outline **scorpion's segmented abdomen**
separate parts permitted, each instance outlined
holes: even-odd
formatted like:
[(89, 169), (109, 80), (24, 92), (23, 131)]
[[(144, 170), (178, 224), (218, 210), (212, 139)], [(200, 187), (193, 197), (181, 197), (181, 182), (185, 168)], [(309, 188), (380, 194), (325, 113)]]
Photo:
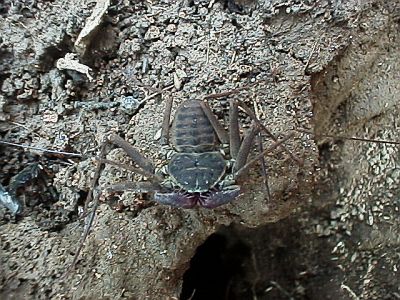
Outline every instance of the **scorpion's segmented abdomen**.
[(211, 151), (215, 149), (216, 138), (214, 130), (209, 120), (205, 114), (198, 100), (187, 100), (179, 106), (176, 112), (172, 127), (171, 141), (178, 152), (200, 152)]

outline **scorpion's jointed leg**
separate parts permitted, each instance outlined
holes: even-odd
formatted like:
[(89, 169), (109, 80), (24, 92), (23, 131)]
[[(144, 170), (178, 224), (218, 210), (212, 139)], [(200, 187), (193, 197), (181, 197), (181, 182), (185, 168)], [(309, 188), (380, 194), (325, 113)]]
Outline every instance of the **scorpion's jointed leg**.
[(71, 270), (73, 270), (78, 260), (79, 256), (80, 253), (83, 247), (85, 241), (89, 233), (91, 228), (94, 221), (96, 211), (99, 204), (99, 200), (100, 194), (96, 195), (93, 202), (94, 202), (92, 209), (92, 210), (88, 216), (87, 214), (84, 231), (79, 242), (79, 245), (74, 256), (73, 260), (71, 264), (63, 275), (62, 278), (64, 278), (68, 275)]
[[(229, 121), (229, 138), (230, 152), (231, 156), (235, 161), (233, 169), (234, 174), (238, 170), (245, 165), (253, 144), (255, 135), (258, 131), (258, 126), (253, 121), (252, 127), (246, 137), (241, 141), (239, 129), (238, 108), (238, 103), (235, 99), (230, 102)], [(219, 122), (212, 113), (209, 107), (207, 106), (203, 108), (207, 116), (211, 116), (212, 119), (209, 119), (215, 131), (218, 132), (220, 126), (224, 132), (225, 131), (222, 127)], [(266, 191), (269, 199), (269, 193), (268, 178), (266, 170), (266, 166), (264, 156), (262, 156), (259, 158), (262, 168), (262, 173), (264, 180)], [(263, 151), (260, 134), (259, 137), (259, 145), (260, 153), (264, 152)], [(253, 113), (251, 114), (255, 117)]]
[[(90, 190), (85, 201), (84, 208), (84, 213), (86, 216), (87, 212), (88, 206), (92, 200), (94, 190), (97, 184), (104, 164), (100, 160), (96, 160), (96, 169), (94, 175), (94, 176), (90, 185)], [(106, 154), (106, 148), (108, 144), (108, 141), (104, 141), (101, 146), (100, 151), (99, 158), (101, 159), (105, 158)], [(95, 204), (93, 205), (97, 207), (97, 203), (93, 203)]]
[(167, 145), (169, 142), (169, 137), (170, 121), (172, 106), (173, 102), (173, 98), (168, 98), (166, 102), (166, 106), (165, 108), (162, 126), (161, 135), (161, 139), (160, 141), (161, 145)]
[(97, 159), (102, 163), (112, 165), (132, 172), (133, 173), (142, 175), (147, 177), (151, 180), (150, 181), (158, 183), (162, 181), (163, 179), (159, 176), (157, 174), (151, 173), (147, 171), (140, 168), (136, 168), (119, 162), (113, 161), (106, 159), (99, 159), (101, 158)]
[[(63, 278), (67, 277), (70, 271), (73, 270), (79, 257), (79, 255), (83, 247), (85, 241), (89, 233), (91, 227), (93, 223), (96, 211), (99, 204), (99, 199), (100, 195), (98, 194), (94, 197), (93, 206), (91, 212), (87, 216), (87, 211), (89, 204), (93, 198), (93, 194), (101, 173), (103, 167), (103, 163), (98, 159), (96, 162), (96, 169), (91, 184), (91, 189), (88, 194), (84, 206), (84, 213), (87, 217), (87, 222), (83, 233), (79, 242), (79, 245), (74, 256), (73, 260), (71, 264), (63, 275)], [(100, 158), (105, 157), (106, 153), (106, 146), (109, 144), (106, 140), (101, 147), (100, 154)]]
[(117, 135), (112, 133), (108, 140), (109, 143), (116, 145), (122, 148), (131, 159), (140, 167), (146, 171), (152, 173), (154, 173), (155, 168), (152, 162), (146, 158), (137, 150), (133, 146), (123, 139)]
[[(138, 152), (135, 148), (116, 134), (112, 134), (109, 139), (104, 142), (101, 147), (99, 158), (96, 163), (96, 170), (91, 184), (91, 188), (86, 199), (84, 209), (84, 213), (87, 217), (87, 222), (72, 263), (66, 272), (63, 276), (67, 276), (71, 270), (75, 267), (77, 261), (81, 250), (88, 235), (91, 227), (93, 223), (96, 211), (99, 204), (99, 199), (101, 194), (99, 191), (94, 198), (93, 194), (95, 192), (95, 188), (97, 184), (103, 167), (105, 163), (111, 163), (105, 159), (106, 155), (106, 149), (109, 144), (114, 144), (122, 148), (130, 157), (134, 162), (138, 164), (140, 168), (144, 169), (144, 172), (137, 172), (141, 174), (145, 173), (147, 175), (154, 174), (154, 167), (152, 163)], [(87, 214), (88, 207), (93, 198), (93, 206), (91, 212)], [(110, 162), (113, 164), (119, 164), (114, 162)], [(140, 169), (135, 169), (136, 171)]]
[[(250, 117), (253, 121), (255, 121), (262, 131), (264, 131), (274, 142), (278, 141), (277, 137), (270, 132), (260, 121), (256, 116), (252, 110), (244, 103), (240, 101), (239, 105)], [(281, 144), (280, 146), (292, 159), (294, 161), (300, 166), (304, 164), (302, 160), (295, 156), (285, 145)]]
[[(87, 210), (87, 208), (92, 199), (92, 193), (94, 190), (100, 176), (101, 171), (105, 163), (116, 165), (121, 167), (132, 171), (152, 178), (156, 181), (159, 179), (154, 173), (154, 167), (152, 163), (135, 149), (135, 148), (123, 139), (115, 134), (113, 134), (102, 144), (99, 157), (97, 160), (97, 162), (95, 174), (91, 184), (91, 191), (88, 196), (85, 202), (85, 213)], [(139, 165), (140, 168), (136, 168), (128, 166), (123, 165), (117, 162), (110, 161), (105, 158), (107, 153), (106, 148), (109, 144), (113, 144), (121, 147), (134, 162)]]
[(229, 122), (229, 132), (230, 150), (230, 154), (233, 159), (236, 159), (238, 155), (241, 142), (239, 129), (238, 110), (238, 104), (236, 100), (232, 100), (231, 102), (230, 100)]
[(247, 172), (247, 171), (253, 164), (257, 163), (260, 158), (271, 152), (288, 140), (294, 136), (294, 132), (292, 132), (276, 142), (271, 146), (258, 155), (253, 159), (244, 165), (244, 166), (237, 170), (235, 174), (234, 173), (234, 178), (235, 180)]
[[(93, 224), (95, 215), (96, 215), (96, 210), (99, 205), (99, 200), (103, 190), (109, 193), (121, 192), (130, 190), (139, 193), (145, 193), (152, 192), (158, 190), (159, 186), (157, 184), (147, 181), (142, 182), (125, 182), (111, 185), (103, 189), (96, 189), (96, 194), (94, 198), (92, 210), (86, 217), (85, 228), (83, 233), (71, 264), (68, 269), (64, 274), (63, 277), (67, 276), (70, 271), (74, 268), (78, 260), (79, 256), (84, 244), (86, 239)], [(93, 188), (87, 199), (91, 199), (92, 195), (95, 191)], [(102, 162), (98, 161), (98, 165), (102, 165)]]
[(259, 130), (258, 127), (255, 122), (252, 122), (251, 128), (248, 131), (245, 135), (243, 140), (240, 146), (237, 157), (236, 156), (235, 162), (233, 166), (233, 173), (235, 173), (239, 171), (246, 163), (248, 157), (253, 145), (254, 145), (254, 139)]
[[(230, 152), (232, 158), (237, 159), (238, 155), (239, 149), (241, 145), (239, 129), (238, 110), (238, 102), (235, 100), (230, 101), (229, 123), (230, 145)], [(270, 195), (268, 181), (268, 177), (265, 159), (263, 155), (260, 160), (262, 175), (264, 180), (265, 190), (268, 199), (270, 199)], [(259, 131), (257, 135), (258, 141), (258, 148), (260, 153), (264, 152), (263, 151), (263, 147), (261, 138), (261, 134)], [(247, 160), (250, 150), (251, 144), (243, 148), (243, 152), (245, 148), (247, 153), (243, 153), (247, 157), (241, 157)], [(236, 159), (236, 164), (235, 168), (239, 168), (244, 165), (247, 161), (237, 161)]]
[(211, 110), (207, 102), (201, 101), (201, 106), (204, 112), (209, 120), (217, 135), (221, 143), (226, 144), (230, 143), (229, 142), (229, 135), (217, 119)]

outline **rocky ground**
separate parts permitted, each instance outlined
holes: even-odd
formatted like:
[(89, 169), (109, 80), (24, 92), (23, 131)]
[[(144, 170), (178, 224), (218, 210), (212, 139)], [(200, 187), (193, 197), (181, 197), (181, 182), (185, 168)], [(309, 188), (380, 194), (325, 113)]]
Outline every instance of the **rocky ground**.
[[(400, 47), (400, 1), (280, 1), (245, 0), (227, 1), (99, 1), (97, 6), (91, 1), (6, 1), (0, 7), (0, 139), (4, 141), (36, 148), (0, 145), (0, 182), (10, 193), (18, 177), (23, 183), (15, 192), (24, 209), (16, 217), (7, 209), (0, 206), (0, 299), (399, 299), (400, 224), (399, 220), (400, 194), (399, 145), (349, 140), (350, 136), (389, 141), (399, 141)], [(166, 100), (174, 99), (173, 111), (186, 99), (200, 99), (212, 94), (236, 90), (235, 94), (208, 101), (218, 119), (225, 125), (228, 121), (229, 99), (241, 100), (253, 109), (265, 126), (280, 138), (294, 130), (294, 136), (284, 145), (304, 163), (298, 165), (282, 148), (267, 156), (271, 198), (267, 198), (259, 166), (254, 167), (241, 182), (243, 193), (237, 201), (213, 210), (199, 208), (190, 210), (167, 207), (151, 202), (152, 195), (127, 192), (103, 196), (94, 223), (74, 269), (66, 272), (73, 260), (84, 228), (83, 208), (95, 171), (95, 159), (106, 136), (112, 131), (122, 136), (161, 168), (167, 160), (159, 145), (160, 131)], [(101, 173), (99, 187), (128, 180), (141, 181), (147, 179), (108, 165)], [(132, 164), (121, 149), (113, 148), (107, 159)], [(243, 132), (249, 127), (250, 118), (242, 112), (240, 118)], [(264, 148), (274, 143), (265, 136)], [(52, 149), (54, 153), (37, 149)]]

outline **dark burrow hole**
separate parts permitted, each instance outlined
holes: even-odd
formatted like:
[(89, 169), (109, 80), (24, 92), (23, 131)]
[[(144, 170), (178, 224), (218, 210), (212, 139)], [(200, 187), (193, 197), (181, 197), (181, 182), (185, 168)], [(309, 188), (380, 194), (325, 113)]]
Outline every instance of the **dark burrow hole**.
[[(248, 228), (237, 225), (223, 227), (216, 233), (212, 235), (199, 247), (191, 261), (190, 266), (184, 275), (180, 300), (201, 300), (205, 299), (232, 300), (246, 300), (251, 299), (268, 300), (272, 299), (277, 300), (295, 299), (297, 300), (340, 299), (341, 292), (339, 283), (343, 281), (343, 272), (335, 266), (329, 255), (333, 245), (326, 239), (316, 239), (314, 235), (307, 234), (298, 219), (294, 217), (255, 228)], [(313, 212), (319, 216), (324, 212), (318, 210)], [(331, 293), (334, 288), (336, 292)]]
[(237, 299), (232, 293), (231, 284), (238, 278), (244, 275), (243, 263), (250, 257), (250, 247), (240, 240), (229, 241), (224, 235), (217, 233), (211, 235), (202, 245), (198, 247), (196, 253), (192, 259), (189, 268), (184, 275), (183, 285), (180, 300), (223, 299)]

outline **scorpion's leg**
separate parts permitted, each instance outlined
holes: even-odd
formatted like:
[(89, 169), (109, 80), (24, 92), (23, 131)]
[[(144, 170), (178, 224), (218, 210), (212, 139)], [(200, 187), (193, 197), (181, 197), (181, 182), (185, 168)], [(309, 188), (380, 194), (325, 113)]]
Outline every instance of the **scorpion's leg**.
[[(94, 177), (91, 186), (93, 191), (97, 183), (100, 176), (101, 171), (105, 162), (110, 164), (117, 165), (125, 169), (129, 169), (140, 174), (150, 177), (153, 181), (158, 182), (161, 180), (159, 177), (154, 174), (154, 167), (151, 161), (146, 158), (137, 150), (131, 145), (119, 136), (115, 134), (111, 134), (111, 136), (102, 144), (99, 157), (97, 161), (97, 165)], [(113, 144), (121, 147), (134, 162), (139, 165), (140, 168), (135, 168), (123, 165), (119, 163), (110, 161), (105, 159), (106, 155), (106, 146), (109, 144)], [(87, 208), (92, 198), (92, 193), (90, 192), (85, 202), (85, 206), (84, 210), (87, 211)], [(97, 207), (97, 203), (94, 203), (94, 206)]]
[[(83, 234), (80, 240), (79, 245), (74, 256), (73, 260), (71, 264), (63, 276), (65, 278), (69, 273), (75, 266), (77, 262), (80, 253), (94, 221), (96, 210), (99, 204), (99, 199), (102, 193), (102, 189), (97, 189), (96, 194), (94, 198), (94, 202), (92, 210), (86, 219), (85, 229)], [(143, 181), (145, 182), (125, 182), (109, 186), (104, 189), (106, 192), (111, 193), (121, 191), (131, 190), (139, 193), (152, 192), (159, 189), (159, 185), (151, 182)], [(98, 162), (99, 166), (104, 163)], [(92, 193), (89, 194), (92, 195)]]
[(108, 140), (109, 143), (116, 145), (122, 148), (131, 159), (144, 170), (153, 174), (155, 169), (153, 163), (142, 155), (138, 150), (126, 141), (119, 136), (115, 134), (111, 134)]
[(207, 102), (201, 101), (201, 106), (204, 112), (209, 120), (217, 135), (221, 143), (226, 144), (230, 143), (229, 142), (229, 135), (217, 119), (211, 110)]
[[(67, 277), (71, 270), (73, 270), (75, 266), (82, 248), (87, 237), (94, 220), (96, 210), (99, 204), (99, 199), (100, 195), (98, 194), (94, 197), (92, 210), (87, 217), (87, 222), (83, 233), (79, 242), (79, 245), (74, 256), (73, 260), (71, 264), (61, 278)], [(91, 184), (91, 189), (88, 194), (84, 206), (84, 213), (86, 215), (89, 203), (92, 201), (95, 187), (99, 179), (103, 164), (100, 160), (96, 160), (96, 169)], [(102, 143), (100, 154), (100, 158), (105, 157), (106, 153), (106, 147), (109, 143), (106, 141)]]
[(127, 182), (123, 182), (111, 185), (104, 188), (104, 189), (107, 193), (111, 193), (128, 191), (132, 191), (138, 193), (148, 193), (156, 191), (161, 187), (156, 183), (154, 183), (150, 181), (143, 181), (137, 182), (125, 181)]
[(127, 170), (132, 172), (133, 173), (139, 174), (148, 177), (152, 182), (156, 182), (158, 183), (162, 181), (163, 180), (159, 175), (152, 173), (149, 172), (140, 168), (136, 168), (122, 163), (105, 159), (98, 158), (99, 161), (104, 164), (108, 164), (119, 167), (119, 168)]
[[(99, 204), (100, 193), (97, 193), (93, 199), (93, 194), (101, 173), (104, 164), (110, 162), (105, 159), (106, 155), (106, 148), (108, 144), (114, 144), (121, 147), (131, 158), (134, 162), (138, 164), (146, 173), (154, 174), (154, 167), (152, 163), (141, 154), (131, 145), (116, 134), (112, 134), (102, 145), (101, 148), (99, 158), (96, 163), (96, 168), (93, 179), (91, 185), (91, 190), (88, 195), (85, 201), (84, 210), (85, 215), (86, 215), (89, 203), (93, 200), (93, 207), (91, 211), (87, 216), (87, 223), (86, 225), (78, 247), (72, 262), (70, 266), (64, 274), (63, 277), (66, 277), (69, 273), (75, 266), (79, 256), (80, 252), (89, 233), (91, 227), (93, 223), (96, 211)], [(112, 164), (118, 164), (117, 162)]]
[[(238, 102), (235, 100), (230, 101), (229, 123), (230, 145), (230, 149), (231, 157), (235, 159), (238, 157), (238, 154), (241, 143), (240, 138), (239, 128), (238, 111)], [(263, 175), (265, 189), (268, 199), (270, 199), (270, 195), (268, 181), (268, 177), (266, 169), (266, 164), (264, 156), (260, 158), (260, 162), (262, 170), (262, 177)], [(258, 144), (259, 152), (262, 153), (263, 149), (260, 131), (257, 136), (258, 136)], [(240, 162), (236, 164), (244, 165), (245, 162)], [(249, 154), (250, 148), (247, 148), (248, 152), (247, 155)]]
[[(97, 165), (94, 177), (91, 185), (92, 191), (97, 184), (102, 169), (104, 164), (107, 163), (118, 166), (149, 177), (156, 181), (161, 180), (154, 173), (154, 167), (151, 161), (146, 158), (137, 150), (131, 145), (119, 136), (115, 134), (111, 134), (109, 138), (102, 144), (99, 157), (97, 160)], [(109, 144), (113, 144), (121, 147), (134, 162), (139, 165), (140, 168), (136, 168), (124, 165), (117, 162), (110, 161), (105, 159), (106, 155), (106, 148)], [(89, 193), (87, 198), (85, 202), (85, 206), (84, 210), (87, 211), (88, 204), (92, 201), (92, 193)]]
[[(134, 172), (150, 177), (153, 181), (158, 182), (161, 180), (158, 176), (154, 174), (154, 167), (151, 161), (146, 158), (137, 150), (131, 145), (119, 136), (115, 134), (111, 134), (109, 138), (102, 144), (99, 157), (97, 161), (97, 165), (94, 177), (91, 186), (93, 191), (97, 183), (100, 176), (101, 171), (103, 167), (104, 163), (107, 163), (119, 166), (125, 169), (128, 169)], [(106, 155), (106, 146), (109, 144), (113, 144), (121, 147), (134, 162), (139, 165), (140, 168), (136, 168), (128, 166), (125, 166), (119, 163), (110, 161), (105, 159)], [(85, 202), (84, 212), (86, 212), (88, 206), (91, 201), (92, 197), (92, 193), (90, 191)], [(93, 205), (97, 208), (97, 202)]]
[(235, 159), (237, 158), (240, 146), (241, 141), (240, 138), (239, 128), (238, 111), (238, 104), (236, 100), (232, 100), (231, 102), (230, 100), (229, 122), (229, 133), (230, 149), (230, 153), (232, 158)]
[(252, 122), (251, 128), (248, 131), (245, 135), (243, 140), (240, 146), (237, 157), (236, 156), (235, 162), (233, 166), (233, 173), (235, 173), (239, 171), (246, 163), (248, 157), (252, 147), (254, 143), (254, 139), (259, 130), (258, 127), (255, 122)]
[[(67, 269), (65, 273), (62, 275), (62, 279), (63, 278), (67, 277), (70, 271), (73, 270), (78, 260), (79, 256), (80, 253), (83, 247), (85, 241), (88, 235), (94, 220), (96, 211), (99, 204), (99, 199), (100, 195), (99, 194), (94, 197), (94, 198), (92, 210), (89, 215), (87, 215), (85, 224), (85, 228), (83, 233), (79, 242), (79, 245), (75, 253), (73, 260), (71, 264)], [(90, 196), (93, 193), (89, 193)]]
[[(249, 115), (252, 120), (256, 122), (258, 126), (260, 126), (261, 130), (265, 132), (274, 142), (278, 141), (277, 137), (270, 132), (259, 120), (256, 116), (254, 112), (243, 102), (239, 100), (239, 106)], [(204, 99), (208, 99), (225, 97), (239, 92), (242, 90), (247, 89), (253, 86), (258, 83), (253, 83), (241, 88), (238, 88), (228, 92), (207, 95)], [(283, 145), (281, 145), (281, 148), (300, 166), (304, 164), (304, 162), (293, 154), (293, 153)], [(208, 108), (208, 113), (205, 111), (207, 115), (212, 115), (213, 119), (216, 120), (215, 116), (212, 113), (209, 107)], [(218, 137), (220, 137), (217, 131), (218, 130), (216, 130)], [(215, 130), (215, 127), (213, 123), (212, 123), (214, 128)], [(202, 110), (205, 110), (204, 106)]]
[(294, 132), (290, 132), (290, 133), (281, 139), (276, 142), (271, 146), (258, 155), (239, 169), (234, 173), (234, 178), (235, 180), (247, 172), (248, 169), (254, 164), (262, 157), (266, 155), (267, 153), (271, 152), (288, 140), (294, 136)]
[(165, 108), (162, 126), (161, 136), (161, 140), (160, 141), (161, 145), (167, 145), (169, 142), (169, 135), (170, 121), (172, 106), (173, 102), (173, 98), (168, 98), (166, 102), (166, 106)]
[[(251, 119), (257, 123), (257, 124), (261, 129), (263, 131), (275, 142), (279, 141), (278, 140), (277, 137), (270, 132), (260, 121), (256, 116), (254, 112), (244, 103), (240, 101), (239, 105), (250, 117)], [(286, 147), (283, 144), (279, 146), (300, 166), (304, 164), (302, 160), (297, 157)]]
[[(229, 137), (230, 153), (232, 158), (235, 159), (235, 163), (234, 170), (237, 170), (246, 163), (249, 154), (251, 149), (256, 131), (255, 125), (253, 125), (253, 128), (241, 144), (239, 129), (238, 110), (238, 104), (236, 100), (232, 100), (230, 103), (229, 120)], [(218, 120), (217, 121), (208, 106), (203, 109), (207, 116), (211, 115), (214, 119), (209, 119), (215, 131), (218, 132), (218, 127), (222, 127)], [(264, 156), (263, 155), (260, 159), (262, 167), (262, 172), (267, 193), (269, 198), (268, 176), (267, 178)], [(261, 148), (262, 150), (262, 145), (260, 145)], [(260, 154), (262, 151), (260, 149)]]

